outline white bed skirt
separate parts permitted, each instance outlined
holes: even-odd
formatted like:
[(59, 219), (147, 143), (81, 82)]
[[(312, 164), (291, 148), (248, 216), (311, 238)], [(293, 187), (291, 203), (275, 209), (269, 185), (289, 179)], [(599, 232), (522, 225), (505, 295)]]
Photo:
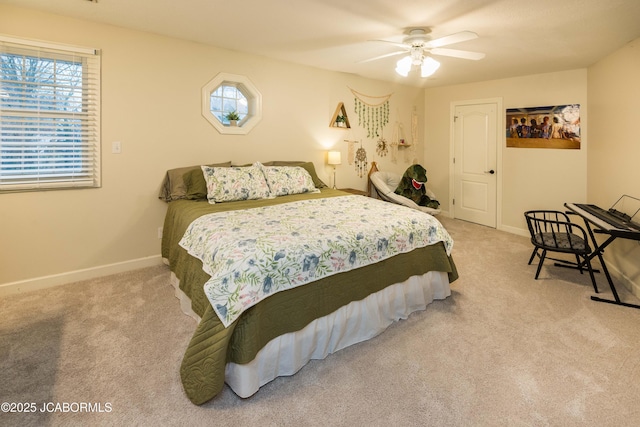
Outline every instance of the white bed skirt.
[[(430, 272), (420, 276), (413, 276), (404, 282), (392, 285), (359, 301), (354, 301), (328, 315), (313, 321), (303, 329), (274, 338), (260, 351), (252, 362), (245, 364), (228, 363), (226, 367), (225, 381), (238, 396), (245, 398), (249, 397), (258, 391), (260, 387), (280, 376), (293, 375), (312, 359), (324, 359), (331, 353), (377, 336), (395, 321), (407, 318), (412, 312), (424, 310), (435, 299), (444, 299), (451, 295), (447, 272)], [(189, 298), (178, 288), (178, 279), (171, 273), (171, 282), (175, 289), (176, 296), (181, 300), (181, 310), (198, 321), (201, 319), (191, 310)]]

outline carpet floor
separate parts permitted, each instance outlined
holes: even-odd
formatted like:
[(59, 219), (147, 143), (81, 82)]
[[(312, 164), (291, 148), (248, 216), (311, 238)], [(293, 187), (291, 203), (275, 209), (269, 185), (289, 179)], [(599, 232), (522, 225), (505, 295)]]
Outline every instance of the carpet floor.
[[(193, 406), (183, 393), (179, 375), (180, 360), (195, 328), (195, 321), (182, 313), (169, 282), (169, 269), (163, 265), (22, 294), (0, 298), (0, 426), (124, 425), (309, 426), (627, 426), (640, 425), (640, 310), (590, 301), (593, 291), (588, 275), (546, 264), (538, 281), (533, 279), (536, 267), (527, 265), (532, 248), (528, 238), (449, 218), (440, 218), (455, 240), (453, 255), (461, 277), (452, 284), (452, 295), (393, 325), (376, 338), (338, 352), (321, 361), (312, 361), (294, 376), (275, 379), (249, 399), (241, 399), (226, 387), (218, 397), (202, 406)], [(609, 295), (604, 277), (596, 275), (603, 295)], [(622, 299), (637, 303), (637, 299), (619, 287)]]

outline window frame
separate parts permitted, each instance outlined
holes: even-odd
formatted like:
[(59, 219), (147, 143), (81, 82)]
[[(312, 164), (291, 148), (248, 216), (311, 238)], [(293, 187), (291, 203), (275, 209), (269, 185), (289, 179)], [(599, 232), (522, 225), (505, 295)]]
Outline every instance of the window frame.
[[(100, 76), (101, 66), (100, 50), (4, 36), (0, 35), (0, 54), (14, 60), (22, 57), (22, 65), (29, 64), (37, 67), (28, 70), (36, 74), (24, 74), (24, 68), (15, 69), (22, 73), (16, 78), (1, 79), (9, 75), (0, 70), (0, 95), (5, 97), (7, 101), (0, 100), (0, 193), (62, 189), (101, 188)], [(68, 70), (77, 71), (77, 66), (82, 75), (71, 75)]]
[[(219, 73), (202, 88), (202, 115), (208, 121), (222, 134), (229, 134), (242, 135), (247, 134), (259, 123), (262, 118), (262, 97), (260, 93), (250, 80), (245, 76), (227, 73)], [(231, 126), (220, 121), (211, 111), (211, 96), (220, 86), (234, 86), (245, 96), (248, 102), (248, 114), (235, 126)]]

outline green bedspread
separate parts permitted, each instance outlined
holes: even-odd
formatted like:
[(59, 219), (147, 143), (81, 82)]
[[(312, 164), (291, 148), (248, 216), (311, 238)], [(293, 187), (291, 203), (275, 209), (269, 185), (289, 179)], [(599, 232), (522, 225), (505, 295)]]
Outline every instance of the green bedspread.
[(353, 301), (357, 301), (394, 283), (402, 282), (414, 275), (420, 275), (432, 271), (443, 271), (448, 272), (450, 283), (457, 279), (457, 272), (452, 258), (447, 256), (442, 243), (417, 249), (409, 253), (401, 254), (369, 266), (334, 275), (309, 284), (275, 294), (244, 312), (241, 317), (225, 328), (206, 298), (203, 287), (209, 276), (203, 271), (201, 262), (187, 254), (178, 244), (189, 224), (202, 215), (215, 212), (274, 204), (311, 198), (340, 196), (347, 193), (323, 188), (322, 193), (297, 195), (252, 201), (232, 202), (212, 205), (204, 201), (177, 200), (170, 203), (166, 214), (162, 245), (162, 254), (179, 280), (181, 290), (192, 299), (192, 310), (202, 318), (185, 353), (181, 367), (181, 376), (185, 393), (194, 404), (201, 404), (215, 397), (224, 387), (225, 365), (229, 362), (242, 364), (250, 362), (262, 347), (272, 339), (282, 334), (299, 330), (315, 319), (324, 316)]

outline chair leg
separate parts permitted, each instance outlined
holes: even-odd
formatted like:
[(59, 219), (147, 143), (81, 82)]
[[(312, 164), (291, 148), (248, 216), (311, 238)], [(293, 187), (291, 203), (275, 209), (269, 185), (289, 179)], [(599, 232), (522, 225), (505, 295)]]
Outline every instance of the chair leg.
[(536, 273), (535, 278), (536, 279), (538, 279), (538, 277), (545, 259), (546, 255), (546, 249), (543, 249), (541, 256), (540, 254), (540, 259)]
[(577, 267), (579, 270), (581, 275), (582, 273), (583, 275), (583, 270), (579, 255), (577, 254), (576, 253), (576, 259)]
[(590, 276), (595, 293), (598, 293), (598, 289), (597, 287), (595, 278), (592, 266), (588, 256), (584, 258), (585, 259)]
[(529, 260), (528, 265), (531, 265), (532, 262), (537, 253), (538, 249), (537, 247), (534, 247), (534, 249)]

